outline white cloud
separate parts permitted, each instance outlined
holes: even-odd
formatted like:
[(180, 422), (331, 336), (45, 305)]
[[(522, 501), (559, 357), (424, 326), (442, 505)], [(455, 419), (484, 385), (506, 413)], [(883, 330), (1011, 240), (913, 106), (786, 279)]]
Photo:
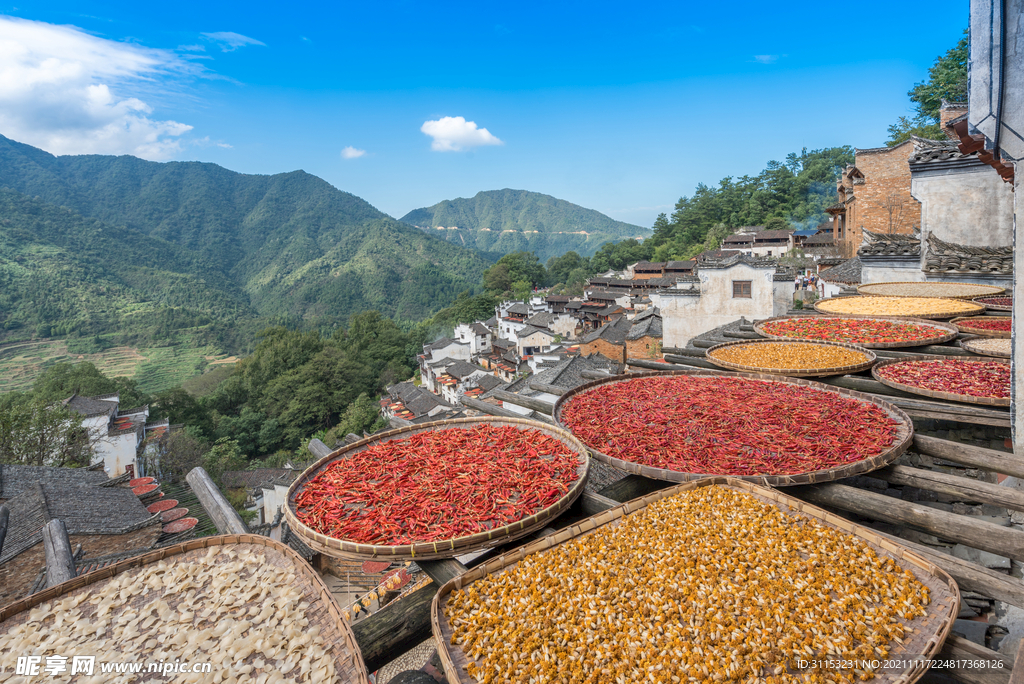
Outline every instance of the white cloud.
[(211, 140), (210, 136), (205, 136), (204, 138), (191, 140), (192, 144), (199, 147), (209, 147), (214, 146), (226, 149), (233, 149), (233, 146), (227, 143), (220, 141)]
[(169, 78), (198, 73), (202, 68), (170, 52), (99, 38), (74, 27), (0, 16), (0, 134), (44, 149), (55, 154), (132, 154), (149, 159), (166, 159), (180, 150), (180, 137), (193, 127), (173, 120), (152, 118), (153, 108), (140, 98), (147, 92), (159, 94), (165, 92)]
[(435, 151), (460, 151), (480, 146), (505, 144), (485, 128), (478, 128), (476, 123), (472, 121), (466, 121), (464, 117), (444, 117), (438, 120), (426, 121), (421, 127), (422, 132), (433, 138), (431, 149)]
[(359, 149), (352, 146), (348, 146), (341, 150), (341, 157), (344, 159), (355, 159), (363, 156), (366, 154), (366, 150)]
[(779, 59), (779, 55), (754, 55), (753, 58), (754, 61), (761, 64), (769, 64), (773, 63)]
[(229, 52), (248, 45), (252, 45), (265, 46), (265, 43), (253, 38), (232, 32), (213, 32), (211, 33), (202, 33), (203, 36), (216, 43), (220, 46), (223, 52)]

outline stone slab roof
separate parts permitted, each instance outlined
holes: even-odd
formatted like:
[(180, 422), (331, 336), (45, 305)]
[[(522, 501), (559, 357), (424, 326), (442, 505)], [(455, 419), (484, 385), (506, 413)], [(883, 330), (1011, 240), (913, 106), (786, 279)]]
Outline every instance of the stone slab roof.
[(118, 408), (117, 395), (101, 395), (107, 399), (99, 397), (86, 397), (74, 395), (63, 402), (64, 406), (84, 417), (91, 417), (101, 415), (112, 415)]
[(0, 501), (13, 498), (25, 492), (35, 484), (53, 485), (59, 487), (98, 486), (110, 480), (102, 469), (94, 470), (83, 468), (64, 468), (41, 466), (6, 465), (0, 464)]
[(581, 342), (585, 344), (591, 343), (600, 339), (614, 345), (624, 345), (627, 334), (633, 324), (623, 317), (605, 324), (599, 329), (588, 334)]

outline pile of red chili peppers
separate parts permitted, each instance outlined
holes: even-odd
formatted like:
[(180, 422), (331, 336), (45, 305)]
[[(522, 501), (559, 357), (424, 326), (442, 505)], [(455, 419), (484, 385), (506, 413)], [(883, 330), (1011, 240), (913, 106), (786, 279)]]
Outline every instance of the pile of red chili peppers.
[(998, 306), (1012, 306), (1012, 297), (985, 297), (973, 300), (982, 304)]
[(951, 359), (924, 361), (905, 361), (885, 366), (876, 370), (879, 376), (889, 381), (927, 390), (968, 396), (992, 398), (1010, 398), (1010, 365), (1005, 363), (982, 361), (967, 361)]
[(609, 456), (627, 461), (678, 472), (747, 476), (797, 474), (848, 464), (881, 454), (894, 444), (899, 424), (877, 406), (833, 393), (781, 382), (729, 378), (676, 376), (642, 378), (599, 385), (572, 397), (561, 412), (561, 422), (589, 446)]
[(990, 331), (1011, 332), (1011, 317), (978, 317), (955, 322), (961, 328)]
[(941, 332), (934, 327), (912, 322), (903, 322), (869, 319), (854, 319), (834, 317), (817, 317), (815, 318), (800, 318), (767, 322), (762, 327), (765, 333), (774, 336), (857, 344), (869, 344), (918, 341), (939, 337)]
[(419, 433), (407, 438), (378, 443), (330, 464), (307, 483), (295, 496), (296, 516), (309, 527), (332, 538), (377, 545), (399, 545), (446, 540), (502, 527), (545, 509), (563, 497), (578, 478), (579, 455), (557, 439), (535, 430), (480, 424), (468, 429), (453, 428)]

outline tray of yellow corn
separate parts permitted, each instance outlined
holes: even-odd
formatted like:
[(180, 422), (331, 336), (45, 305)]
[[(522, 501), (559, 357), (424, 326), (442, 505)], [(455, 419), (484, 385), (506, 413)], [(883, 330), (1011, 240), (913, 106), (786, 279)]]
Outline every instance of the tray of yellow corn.
[[(368, 675), (353, 633), (325, 584), (306, 562), (288, 546), (262, 536), (245, 534), (206, 537), (124, 560), (28, 596), (0, 610), (0, 672), (15, 672), (19, 656), (40, 656), (44, 667), (49, 656), (64, 657), (68, 676), (74, 663), (87, 668), (87, 661), (74, 659), (92, 657), (93, 675), (100, 681), (103, 663), (143, 663), (142, 680), (173, 678), (180, 682), (255, 681), (368, 684)], [(164, 668), (186, 664), (190, 670)]]
[[(750, 681), (782, 676), (778, 681), (891, 682), (910, 684), (922, 676), (947, 637), (960, 605), (959, 587), (944, 571), (908, 550), (842, 518), (773, 490), (730, 478), (711, 478), (666, 489), (613, 508), (477, 567), (443, 585), (432, 603), (431, 625), (448, 681), (454, 684), (507, 681), (624, 682)], [(903, 662), (899, 667), (885, 667), (885, 660)]]
[(742, 340), (718, 344), (708, 349), (705, 357), (717, 366), (731, 370), (794, 377), (817, 377), (858, 373), (871, 368), (877, 357), (872, 351), (851, 344), (819, 341)]

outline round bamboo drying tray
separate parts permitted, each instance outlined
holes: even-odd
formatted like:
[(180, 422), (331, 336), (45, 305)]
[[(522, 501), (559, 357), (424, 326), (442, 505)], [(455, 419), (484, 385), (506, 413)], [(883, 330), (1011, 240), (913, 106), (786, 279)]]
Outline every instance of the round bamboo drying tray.
[[(968, 300), (984, 296), (995, 296), (1005, 292), (1005, 288), (995, 286), (966, 283), (931, 282), (893, 281), (859, 285), (857, 289), (858, 294), (872, 296), (917, 297), (932, 298), (961, 299)], [(951, 291), (955, 294), (945, 294)]]
[[(284, 516), (293, 531), (312, 549), (333, 557), (367, 560), (374, 558), (387, 558), (393, 560), (425, 560), (444, 559), (504, 544), (541, 529), (549, 520), (562, 514), (583, 492), (589, 471), (589, 451), (585, 445), (566, 430), (536, 421), (500, 417), (486, 416), (478, 418), (463, 418), (419, 424), (385, 432), (340, 448), (313, 464), (293, 482), (287, 493)], [(563, 497), (549, 507), (521, 520), (502, 527), (454, 539), (393, 546), (367, 544), (330, 537), (313, 530), (299, 520), (295, 513), (295, 499), (302, 487), (331, 463), (377, 443), (406, 438), (421, 432), (451, 428), (470, 428), (483, 423), (498, 426), (514, 426), (520, 429), (532, 429), (559, 440), (579, 455), (578, 477)]]
[[(976, 343), (983, 340), (972, 339), (961, 341), (960, 346), (967, 351), (976, 354), (998, 358), (1003, 358), (1008, 359), (1012, 357), (1012, 353), (1010, 352), (1003, 353), (992, 351), (986, 351), (978, 347)], [(984, 338), (987, 339), (1007, 339), (1005, 338)]]
[[(303, 591), (303, 600), (310, 604), (304, 613), (310, 627), (319, 625), (326, 649), (333, 654), (339, 682), (346, 684), (368, 684), (368, 675), (352, 629), (343, 617), (336, 601), (318, 574), (291, 548), (267, 537), (248, 534), (206, 537), (152, 551), (134, 558), (127, 559), (38, 592), (0, 609), (0, 641), (10, 629), (26, 622), (31, 609), (45, 602), (69, 595), (85, 592), (117, 575), (129, 573), (162, 560), (170, 564), (197, 560), (205, 556), (211, 547), (219, 551), (251, 549), (266, 555), (266, 564), (293, 571), (296, 577), (294, 585)], [(122, 660), (143, 661), (146, 654), (133, 651), (116, 654), (97, 654), (100, 660)], [(86, 618), (96, 609), (88, 601), (78, 605)], [(204, 662), (203, 655), (182, 651), (182, 657), (191, 657), (197, 662)], [(258, 649), (243, 662), (250, 664), (263, 656)], [(219, 553), (214, 562), (228, 561), (226, 554)], [(175, 595), (164, 594), (173, 609)], [(140, 596), (130, 600), (133, 605), (145, 603)], [(243, 605), (248, 609), (256, 604), (251, 601)], [(251, 679), (256, 680), (259, 672), (253, 670)], [(271, 592), (267, 600), (271, 601), (275, 598)]]
[(965, 325), (961, 325), (961, 321), (977, 319), (986, 320), (1006, 320), (1010, 317), (980, 316), (970, 316), (968, 317), (960, 317), (952, 319), (950, 323), (956, 326), (961, 333), (988, 338), (1011, 338), (1012, 334), (1012, 330), (1008, 331), (990, 330), (975, 328)]
[[(444, 584), (433, 599), (431, 609), (431, 627), (448, 682), (462, 684), (477, 684), (464, 669), (471, 661), (460, 646), (452, 644), (453, 631), (445, 610), (448, 597), (453, 591), (460, 590), (485, 577), (504, 573), (530, 555), (542, 553), (577, 538), (585, 536), (606, 525), (617, 525), (623, 517), (662, 499), (700, 487), (716, 484), (739, 490), (777, 507), (785, 514), (794, 518), (807, 517), (861, 539), (881, 556), (891, 558), (929, 588), (931, 597), (927, 615), (906, 623), (913, 629), (902, 644), (893, 641), (889, 660), (916, 659), (901, 672), (881, 672), (873, 681), (886, 684), (911, 684), (921, 678), (929, 667), (928, 661), (938, 654), (951, 629), (960, 607), (960, 592), (954, 580), (943, 570), (909, 550), (843, 518), (769, 488), (760, 487), (734, 478), (715, 477), (680, 485), (656, 492), (605, 511), (476, 567)], [(545, 609), (542, 603), (528, 608), (535, 611)]]
[(1000, 359), (973, 359), (961, 357), (922, 355), (913, 358), (891, 359), (884, 360), (876, 364), (872, 369), (872, 376), (879, 382), (892, 388), (919, 395), (956, 402), (1009, 407), (1011, 402), (1010, 398), (975, 397), (971, 396), (930, 390), (889, 380), (879, 375), (880, 369), (893, 364), (910, 361), (949, 361), (953, 359), (966, 362), (1004, 363), (1009, 366), (1009, 361), (1004, 361)]
[(884, 349), (912, 347), (945, 343), (956, 338), (958, 334), (956, 326), (943, 322), (917, 318), (904, 318), (880, 316), (849, 316), (837, 314), (831, 314), (824, 317), (819, 316), (809, 317), (787, 316), (771, 318), (754, 324), (754, 331), (767, 339), (793, 341), (799, 340), (820, 341), (827, 341), (810, 338), (790, 337), (772, 334), (766, 331), (764, 326), (773, 322), (801, 319), (818, 320), (845, 319), (889, 321), (899, 323), (912, 323), (932, 329), (935, 335), (926, 339), (907, 341), (864, 343), (854, 342), (843, 342), (867, 349)]
[[(875, 362), (877, 358), (875, 354), (870, 351), (859, 346), (850, 344), (807, 340), (741, 340), (723, 343), (714, 346), (706, 350), (707, 360), (721, 367), (735, 371), (755, 373), (760, 373), (790, 377), (816, 377), (851, 374), (869, 369)], [(742, 365), (714, 357), (714, 351), (736, 346), (780, 345), (781, 344), (792, 344), (811, 345), (823, 347), (837, 347), (854, 350), (864, 356), (864, 361), (858, 364), (836, 367), (824, 367), (805, 369), (780, 369)]]
[(964, 302), (974, 306), (966, 310), (948, 313), (936, 312), (930, 312), (910, 314), (903, 316), (892, 314), (855, 314), (828, 310), (828, 303), (842, 300), (855, 298), (864, 299), (871, 295), (846, 295), (839, 297), (833, 297), (819, 300), (814, 303), (814, 309), (823, 314), (846, 318), (891, 318), (917, 320), (921, 319), (936, 320), (944, 320), (975, 313), (982, 313), (985, 306), (961, 299), (955, 301)]
[[(887, 465), (904, 453), (912, 441), (914, 432), (912, 420), (904, 411), (876, 396), (798, 378), (787, 378), (774, 375), (703, 370), (677, 370), (631, 373), (588, 382), (562, 395), (554, 404), (553, 415), (559, 426), (567, 429), (561, 419), (562, 409), (572, 397), (598, 386), (610, 383), (634, 380), (646, 377), (681, 376), (706, 377), (735, 377), (809, 387), (877, 406), (901, 424), (892, 447), (880, 454), (834, 468), (790, 475), (730, 476), (735, 479), (750, 481), (772, 486), (787, 486), (828, 482), (869, 472)], [(591, 454), (598, 460), (630, 473), (668, 482), (685, 482), (721, 475), (714, 473), (689, 473), (654, 467), (610, 456), (595, 448), (588, 446)]]
[(991, 303), (985, 300), (997, 299), (999, 297), (988, 295), (984, 296), (976, 297), (972, 300), (985, 306), (988, 310), (1008, 312), (1012, 312), (1012, 297), (1004, 297), (1011, 300), (1011, 304), (1001, 304)]

